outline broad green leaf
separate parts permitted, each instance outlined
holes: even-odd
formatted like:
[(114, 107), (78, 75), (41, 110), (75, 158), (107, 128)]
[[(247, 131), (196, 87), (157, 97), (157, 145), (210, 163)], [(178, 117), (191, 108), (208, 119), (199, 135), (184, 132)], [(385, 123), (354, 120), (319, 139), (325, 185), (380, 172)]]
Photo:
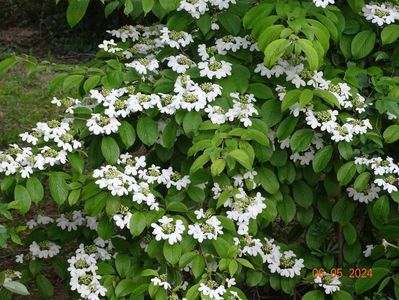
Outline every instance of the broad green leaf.
[(395, 24), (390, 24), (383, 28), (383, 29), (381, 32), (381, 37), (382, 45), (385, 45), (390, 44), (396, 41), (399, 37), (399, 25)]
[(102, 139), (101, 144), (101, 151), (106, 161), (110, 164), (115, 164), (117, 161), (120, 155), (120, 151), (119, 147), (117, 143), (112, 137), (108, 136), (104, 136)]
[(146, 218), (143, 212), (134, 212), (130, 220), (130, 231), (133, 237), (136, 237), (140, 235), (144, 230), (146, 226)]
[(303, 51), (305, 55), (310, 69), (314, 70), (318, 68), (320, 64), (320, 58), (316, 49), (311, 41), (306, 39), (299, 39), (296, 41), (296, 45)]
[(312, 290), (314, 291), (310, 291), (303, 295), (302, 300), (323, 300), (325, 299), (324, 294), (322, 291), (318, 290)]
[(226, 165), (226, 161), (223, 159), (218, 159), (214, 161), (211, 166), (211, 173), (213, 177), (217, 176), (222, 173)]
[(126, 277), (129, 272), (131, 264), (131, 261), (129, 256), (124, 254), (118, 254), (115, 260), (115, 266), (118, 273), (122, 278)]
[(206, 265), (204, 257), (197, 255), (192, 261), (192, 271), (195, 278), (197, 278), (202, 275), (205, 269), (205, 265)]
[(117, 285), (115, 289), (115, 294), (118, 298), (126, 296), (130, 294), (134, 291), (137, 286), (137, 283), (131, 279), (122, 279)]
[(284, 54), (286, 50), (290, 45), (289, 41), (285, 39), (277, 39), (279, 40), (275, 40), (269, 44), (267, 46), (264, 51), (265, 57), (264, 56), (264, 60), (265, 66), (269, 68), (273, 66)]
[(351, 46), (351, 50), (352, 54), (355, 59), (360, 59), (365, 57), (370, 54), (374, 47), (376, 38), (376, 34), (372, 31), (368, 30), (365, 30), (360, 32), (356, 35), (352, 41)]
[(104, 12), (106, 18), (108, 18), (109, 15), (119, 6), (120, 2), (116, 0), (114, 1), (112, 1), (108, 3), (105, 7)]
[(383, 223), (387, 223), (390, 210), (390, 203), (388, 197), (384, 195), (380, 197), (373, 203), (373, 215), (379, 222)]
[(159, 131), (156, 122), (149, 117), (147, 116), (141, 116), (137, 123), (137, 129), (136, 127), (137, 134), (140, 139), (145, 145), (150, 146), (154, 144), (157, 140), (159, 136)]
[(69, 3), (66, 14), (68, 23), (71, 27), (73, 27), (79, 23), (85, 14), (87, 9), (90, 2), (90, 0), (69, 0)]
[(70, 163), (73, 170), (79, 172), (77, 173), (82, 174), (84, 169), (84, 161), (80, 155), (80, 153), (78, 152), (69, 152), (67, 156), (69, 163)]
[(236, 149), (230, 152), (229, 151), (229, 156), (233, 157), (235, 159), (243, 166), (247, 169), (250, 170), (252, 169), (252, 165), (253, 161), (251, 159), (245, 151), (240, 149)]
[(353, 245), (356, 241), (357, 237), (357, 233), (356, 228), (350, 223), (348, 223), (343, 226), (343, 231), (345, 239), (345, 240), (348, 244), (349, 245)]
[[(392, 143), (396, 142), (399, 138), (399, 125), (390, 125), (390, 126), (386, 128), (383, 134), (384, 139), (386, 143)], [(399, 25), (398, 26), (399, 28)]]
[(337, 173), (337, 178), (341, 186), (344, 186), (348, 184), (352, 179), (356, 172), (356, 165), (352, 161), (346, 163), (340, 167)]
[(357, 177), (354, 183), (354, 189), (355, 187), (356, 191), (361, 192), (367, 188), (369, 184), (369, 180), (371, 175), (369, 172), (363, 172)]
[(141, 1), (144, 13), (147, 14), (149, 12), (150, 12), (154, 5), (155, 1), (156, 0), (143, 0)]
[(45, 299), (53, 297), (54, 293), (54, 287), (53, 285), (48, 278), (41, 274), (36, 277), (36, 284), (40, 293)]
[(256, 182), (261, 184), (265, 191), (271, 194), (273, 194), (279, 191), (280, 185), (278, 180), (275, 174), (271, 169), (266, 168), (262, 167), (264, 168), (259, 168), (257, 171), (257, 175), (255, 176), (255, 180)]
[(136, 139), (136, 133), (133, 126), (128, 122), (126, 121), (122, 121), (118, 131), (122, 141), (124, 145), (128, 148), (133, 145)]
[(162, 142), (164, 147), (168, 149), (172, 148), (174, 145), (176, 141), (177, 125), (175, 121), (172, 120), (171, 119), (165, 127), (162, 136)]
[(8, 208), (17, 210), (22, 214), (26, 214), (29, 210), (31, 206), (31, 201), (32, 203), (31, 197), (28, 191), (24, 186), (20, 185), (16, 185), (14, 191), (14, 201), (13, 201), (8, 204)]
[(312, 162), (312, 166), (314, 171), (318, 173), (322, 171), (326, 168), (332, 157), (333, 151), (333, 147), (330, 145), (327, 146), (317, 151)]
[(340, 105), (338, 100), (336, 96), (330, 92), (326, 90), (319, 89), (315, 89), (314, 91), (313, 89), (313, 94), (319, 97), (327, 103), (333, 106), (340, 108)]
[(300, 129), (296, 131), (295, 132), (292, 136), (290, 140), (290, 146), (293, 152), (300, 152), (304, 151), (308, 149), (310, 145), (314, 135), (314, 131), (311, 129), (305, 128), (307, 129)]
[(307, 208), (313, 204), (313, 193), (312, 189), (303, 181), (301, 180), (299, 181), (295, 181), (292, 186), (294, 200), (301, 206), (305, 208)]
[(44, 198), (44, 189), (42, 184), (39, 179), (35, 178), (37, 177), (31, 176), (33, 177), (28, 178), (26, 183), (26, 187), (30, 195), (32, 201), (37, 204), (38, 203)]
[(200, 113), (199, 112), (191, 111), (186, 114), (183, 120), (183, 128), (186, 135), (191, 135), (195, 134), (198, 130), (202, 122), (202, 118)]
[(241, 21), (239, 17), (229, 12), (223, 12), (225, 13), (218, 14), (218, 19), (220, 23), (226, 31), (233, 35), (237, 35), (239, 33), (241, 26)]
[(277, 210), (283, 221), (287, 224), (292, 221), (295, 216), (296, 212), (296, 206), (294, 202), (291, 197), (287, 196), (282, 201), (278, 202), (277, 206)]
[(182, 249), (181, 245), (177, 243), (172, 245), (171, 245), (166, 241), (165, 240), (163, 247), (163, 253), (166, 260), (167, 261), (171, 264), (174, 265), (178, 263), (182, 253)]

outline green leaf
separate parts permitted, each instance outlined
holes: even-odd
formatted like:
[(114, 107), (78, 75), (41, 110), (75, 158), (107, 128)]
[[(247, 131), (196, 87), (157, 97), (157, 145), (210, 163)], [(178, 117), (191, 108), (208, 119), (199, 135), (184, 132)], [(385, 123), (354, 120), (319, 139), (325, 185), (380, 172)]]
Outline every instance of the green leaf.
[(190, 174), (192, 174), (194, 173), (203, 167), (210, 159), (209, 154), (202, 154), (194, 161), (190, 168)]
[(24, 186), (20, 185), (16, 185), (14, 189), (14, 201), (13, 201), (8, 204), (8, 208), (10, 209), (14, 209), (18, 210), (21, 214), (26, 214), (29, 210), (31, 206), (31, 197), (28, 191)]
[(155, 144), (159, 136), (159, 131), (156, 122), (149, 117), (147, 116), (141, 116), (137, 123), (137, 134), (140, 139), (145, 145), (149, 146)]
[(30, 195), (32, 201), (37, 204), (38, 203), (44, 198), (44, 189), (42, 184), (39, 179), (35, 178), (37, 177), (31, 176), (33, 177), (28, 178), (26, 183), (26, 187)]
[(282, 220), (287, 224), (292, 221), (295, 216), (296, 212), (296, 206), (294, 202), (291, 197), (287, 196), (282, 201), (278, 202), (277, 207), (278, 212), (281, 217)]
[(286, 49), (290, 46), (290, 42), (288, 40), (284, 39), (277, 39), (279, 40), (275, 40), (268, 45), (267, 46), (264, 51), (265, 56), (264, 61), (265, 65), (269, 68), (273, 66), (284, 54)]
[(380, 197), (374, 202), (372, 212), (373, 210), (373, 215), (379, 222), (383, 223), (387, 223), (390, 210), (390, 205), (388, 197), (385, 195)]
[(313, 44), (310, 40), (304, 39), (297, 39), (296, 44), (304, 53), (306, 57), (310, 69), (314, 70), (318, 68), (320, 64), (319, 57), (318, 53)]
[(97, 75), (93, 75), (86, 80), (85, 81), (83, 85), (83, 88), (86, 93), (87, 93), (94, 88), (99, 84), (101, 80), (101, 76)]
[(106, 161), (110, 164), (115, 164), (117, 161), (120, 155), (120, 151), (119, 147), (117, 143), (112, 137), (108, 136), (104, 136), (102, 139), (101, 144), (101, 150), (104, 157)]
[(247, 169), (251, 171), (253, 162), (246, 152), (240, 149), (236, 149), (230, 152), (229, 151), (229, 156), (233, 157), (235, 159), (243, 166)]
[(40, 293), (43, 297), (44, 298), (49, 298), (53, 297), (54, 293), (54, 287), (52, 284), (44, 275), (41, 274), (36, 277), (36, 284)]
[(128, 148), (133, 145), (136, 139), (136, 133), (133, 126), (128, 122), (126, 121), (122, 121), (118, 131), (121, 138), (123, 144)]
[(131, 265), (131, 261), (129, 256), (127, 255), (122, 254), (118, 254), (115, 260), (115, 266), (118, 273), (122, 278), (126, 277), (129, 272)]
[(203, 35), (206, 35), (211, 29), (211, 25), (212, 21), (210, 16), (207, 12), (206, 14), (203, 14), (196, 22), (196, 23), (198, 27), (201, 31)]
[(268, 86), (264, 84), (260, 83), (252, 83), (248, 85), (247, 93), (251, 93), (254, 94), (255, 97), (259, 99), (272, 99), (273, 97), (273, 93), (272, 89)]
[(254, 269), (253, 270), (255, 269), (253, 265), (246, 259), (240, 258), (235, 259), (242, 265), (250, 269)]
[(175, 244), (171, 245), (166, 241), (163, 246), (163, 253), (165, 258), (170, 264), (175, 265), (178, 263), (182, 253), (182, 248), (180, 244)]
[(155, 1), (153, 0), (143, 0), (141, 1), (144, 13), (147, 14), (149, 12), (150, 12), (154, 5)]
[(354, 299), (351, 294), (346, 291), (342, 290), (341, 290), (334, 292), (332, 295), (332, 300), (352, 300)]
[(356, 228), (350, 223), (348, 223), (343, 226), (343, 231), (345, 239), (345, 241), (349, 244), (347, 245), (352, 245), (356, 242), (357, 238), (357, 233)]
[(356, 172), (356, 165), (352, 161), (346, 163), (340, 167), (337, 173), (337, 178), (341, 186), (345, 186), (346, 185), (351, 181), (354, 176)]
[(241, 21), (239, 17), (229, 12), (223, 12), (225, 13), (218, 14), (218, 19), (220, 23), (226, 31), (233, 35), (237, 35), (239, 33), (241, 26)]
[(399, 25), (394, 24), (390, 24), (383, 28), (382, 32), (381, 33), (381, 37), (382, 45), (385, 45), (390, 44), (396, 41), (399, 37)]
[(351, 51), (354, 59), (360, 59), (365, 57), (370, 54), (374, 47), (376, 38), (376, 34), (372, 31), (368, 30), (364, 30), (356, 34), (356, 35), (352, 41), (351, 46)]
[(383, 278), (389, 274), (389, 269), (381, 267), (373, 267), (372, 271), (373, 275), (369, 278), (358, 278), (355, 283), (355, 289), (356, 293), (361, 294), (371, 289), (380, 282)]
[(21, 295), (30, 295), (30, 294), (27, 289), (22, 283), (15, 281), (7, 281), (3, 282), (3, 287), (13, 293)]
[(84, 77), (83, 75), (75, 74), (73, 75), (67, 76), (63, 82), (63, 90), (64, 92), (68, 92), (72, 90), (76, 90), (77, 91), (81, 83), (84, 79)]
[(1, 61), (0, 62), (0, 75), (4, 74), (5, 72), (19, 62), (18, 61), (17, 56), (13, 55)]
[(352, 200), (345, 197), (346, 198), (341, 198), (334, 206), (331, 213), (333, 223), (334, 222), (336, 222), (341, 224), (345, 224), (351, 221), (353, 217), (355, 207), (355, 203)]
[(164, 8), (167, 13), (172, 11), (176, 9), (178, 9), (177, 8), (179, 4), (180, 0), (159, 0), (160, 4), (161, 4), (162, 8)]
[(205, 199), (205, 193), (204, 189), (202, 189), (198, 187), (194, 186), (190, 186), (187, 190), (187, 193), (192, 200), (198, 203), (202, 203)]
[(324, 293), (319, 290), (308, 291), (304, 296), (303, 294), (302, 300), (325, 300)]
[(327, 103), (333, 106), (340, 108), (340, 105), (338, 100), (336, 96), (327, 90), (315, 89), (314, 91), (313, 89), (313, 94), (319, 97)]
[(90, 0), (69, 0), (69, 4), (67, 10), (66, 17), (67, 15), (67, 21), (71, 28), (78, 24), (85, 14), (89, 4)]
[(369, 184), (369, 180), (371, 175), (369, 172), (363, 172), (357, 177), (354, 183), (354, 187), (356, 190), (356, 191), (360, 192), (366, 189)]
[(189, 252), (182, 255), (179, 260), (179, 268), (183, 268), (187, 265), (197, 256), (198, 256), (198, 253), (194, 251), (190, 252)]
[(130, 294), (134, 291), (137, 286), (137, 283), (131, 279), (122, 279), (117, 285), (115, 289), (115, 294), (118, 298), (126, 296)]
[(141, 212), (134, 212), (130, 220), (130, 231), (133, 237), (137, 237), (138, 236), (143, 232), (146, 227), (146, 219), (145, 215)]
[(226, 161), (223, 159), (218, 159), (214, 161), (211, 166), (211, 173), (213, 177), (215, 177), (222, 173), (226, 165)]
[[(399, 125), (392, 125), (388, 127), (387, 127), (384, 132), (383, 135), (384, 138), (386, 143), (392, 143), (398, 140), (399, 138)], [(399, 28), (399, 25), (398, 26)]]
[(80, 155), (79, 152), (69, 152), (67, 156), (68, 160), (71, 165), (72, 169), (76, 171), (80, 174), (82, 174), (84, 169), (84, 161)]
[(304, 151), (308, 149), (310, 145), (314, 135), (314, 131), (311, 129), (298, 129), (292, 136), (290, 140), (290, 146), (293, 152), (300, 152)]
[(175, 121), (172, 120), (171, 119), (165, 127), (162, 136), (162, 142), (164, 147), (168, 149), (172, 148), (174, 145), (176, 141), (177, 125)]
[(274, 194), (278, 192), (280, 188), (280, 185), (278, 180), (276, 176), (272, 170), (265, 168), (261, 168), (257, 170), (257, 175), (255, 176), (255, 180), (256, 182), (261, 184), (265, 191), (271, 194)]
[(198, 130), (202, 122), (202, 118), (200, 112), (190, 111), (185, 116), (183, 120), (183, 127), (185, 134), (191, 136), (189, 135), (195, 134)]
[(205, 269), (205, 260), (203, 256), (198, 255), (193, 259), (192, 264), (192, 271), (195, 278), (197, 278), (202, 275)]
[(303, 181), (301, 180), (293, 183), (292, 187), (293, 191), (293, 196), (296, 202), (301, 206), (305, 208), (307, 208), (313, 204), (313, 193), (312, 189)]
[(322, 171), (326, 168), (332, 157), (333, 151), (333, 147), (330, 145), (327, 146), (319, 150), (318, 151), (315, 155), (312, 164), (313, 170), (317, 173), (321, 172)]
[(115, 0), (116, 1), (109, 2), (106, 6), (104, 10), (105, 17), (108, 18), (108, 17), (119, 5), (120, 4), (119, 1)]

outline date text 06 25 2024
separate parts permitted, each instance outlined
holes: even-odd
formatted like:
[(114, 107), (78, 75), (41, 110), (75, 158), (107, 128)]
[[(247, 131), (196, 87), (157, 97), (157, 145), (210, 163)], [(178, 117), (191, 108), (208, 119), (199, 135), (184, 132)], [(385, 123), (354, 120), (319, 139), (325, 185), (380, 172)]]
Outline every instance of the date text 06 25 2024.
[(321, 277), (321, 278), (325, 276), (338, 277), (338, 278), (342, 277), (355, 278), (370, 278), (373, 276), (373, 272), (372, 268), (359, 268), (357, 267), (345, 269), (336, 267), (338, 268), (332, 268), (328, 271), (322, 268), (315, 268), (312, 270), (312, 274), (314, 278), (317, 277)]

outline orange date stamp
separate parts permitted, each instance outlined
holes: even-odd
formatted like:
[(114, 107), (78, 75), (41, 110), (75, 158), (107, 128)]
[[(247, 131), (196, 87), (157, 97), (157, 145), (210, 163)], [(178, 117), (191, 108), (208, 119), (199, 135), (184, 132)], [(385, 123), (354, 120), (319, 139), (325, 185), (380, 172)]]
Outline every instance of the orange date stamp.
[(362, 268), (356, 267), (345, 269), (338, 267), (336, 268), (331, 268), (330, 270), (326, 270), (322, 268), (313, 268), (312, 270), (312, 274), (314, 278), (318, 277), (322, 278), (326, 276), (331, 277), (339, 277), (337, 278), (345, 277), (357, 279), (360, 278), (371, 278), (373, 275), (373, 269), (371, 268)]

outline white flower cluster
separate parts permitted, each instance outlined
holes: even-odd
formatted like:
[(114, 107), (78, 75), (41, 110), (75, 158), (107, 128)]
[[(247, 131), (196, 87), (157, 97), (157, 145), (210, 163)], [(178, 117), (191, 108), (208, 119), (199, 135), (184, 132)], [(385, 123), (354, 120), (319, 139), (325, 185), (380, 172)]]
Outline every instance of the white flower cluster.
[[(132, 194), (132, 201), (139, 204), (144, 203), (152, 210), (159, 210), (159, 205), (155, 196), (151, 190), (153, 186), (161, 184), (168, 188), (174, 187), (178, 190), (185, 188), (191, 183), (188, 175), (183, 176), (171, 167), (161, 170), (159, 166), (152, 165), (148, 169), (146, 166), (145, 156), (135, 157), (127, 153), (121, 155), (118, 161), (118, 167), (110, 165), (109, 164), (93, 171), (93, 178), (98, 179), (94, 182), (101, 188), (105, 188), (110, 191), (112, 195), (116, 195), (120, 196)], [(123, 222), (126, 226), (129, 218), (125, 220), (117, 226), (121, 227)], [(118, 221), (123, 216), (117, 216), (115, 221)], [(127, 215), (128, 211), (125, 211), (123, 215)]]
[(92, 230), (97, 230), (97, 218), (88, 216), (83, 216), (83, 213), (79, 210), (75, 210), (77, 211), (73, 211), (66, 213), (62, 213), (59, 217), (55, 219), (51, 217), (39, 214), (38, 213), (37, 217), (26, 222), (27, 228), (32, 229), (40, 225), (47, 225), (56, 222), (57, 227), (59, 227), (63, 230), (74, 231), (78, 230), (78, 226), (85, 226)]
[(357, 190), (353, 187), (347, 187), (348, 196), (353, 199), (353, 200), (358, 201), (361, 203), (365, 203), (366, 204), (371, 202), (379, 197), (379, 192), (381, 191), (380, 187), (376, 186), (375, 184), (371, 184), (370, 187), (365, 190), (361, 192), (355, 191)]
[(198, 290), (201, 294), (211, 299), (220, 300), (226, 299), (224, 296), (228, 295), (227, 296), (227, 299), (239, 299), (238, 294), (235, 292), (230, 292), (231, 296), (226, 294), (227, 290), (225, 286), (226, 284), (227, 288), (229, 288), (235, 285), (236, 285), (236, 283), (235, 278), (226, 278), (223, 283), (219, 284), (219, 283), (212, 279), (208, 279), (207, 281), (203, 282), (200, 283)]
[(53, 257), (57, 255), (60, 251), (61, 247), (58, 245), (50, 241), (43, 241), (38, 243), (34, 240), (29, 247), (30, 254), (32, 259), (34, 260), (37, 258), (42, 259), (40, 258), (45, 258), (45, 259)]
[(204, 14), (211, 9), (217, 9), (219, 10), (228, 9), (231, 4), (235, 4), (237, 0), (182, 0), (180, 3), (179, 7), (176, 9), (179, 11), (185, 11), (191, 15), (194, 18), (198, 19)]
[(165, 216), (158, 220), (161, 225), (155, 224), (157, 223), (152, 223), (151, 226), (153, 228), (153, 232), (152, 232), (155, 237), (157, 241), (163, 240), (167, 240), (170, 245), (172, 245), (181, 241), (182, 241), (182, 235), (185, 231), (185, 227), (182, 220), (178, 219), (174, 220), (175, 219)]
[(363, 15), (366, 19), (379, 26), (383, 26), (385, 24), (390, 24), (396, 22), (399, 18), (399, 11), (398, 6), (388, 2), (383, 3), (371, 2), (367, 4), (362, 8)]
[[(395, 163), (391, 157), (384, 159), (380, 157), (375, 157), (370, 159), (366, 157), (355, 157), (355, 164), (359, 165), (363, 165), (367, 167), (372, 171), (375, 178), (373, 182), (376, 186), (383, 187), (381, 188), (389, 193), (398, 191), (399, 177), (398, 179), (399, 171), (399, 166)], [(370, 194), (371, 188), (373, 188), (372, 193), (370, 197), (378, 197), (374, 194), (377, 193), (377, 187), (372, 186), (368, 192)]]
[[(69, 266), (67, 270), (69, 271), (71, 277), (70, 282), (71, 290), (77, 292), (82, 299), (95, 300), (99, 300), (106, 295), (107, 289), (100, 284), (101, 276), (97, 274), (97, 262), (98, 258), (107, 259), (109, 254), (107, 250), (102, 248), (97, 245), (85, 246), (81, 244), (75, 253), (75, 255), (68, 259)], [(111, 245), (109, 243), (98, 239), (97, 244), (106, 244)], [(104, 258), (105, 251), (108, 254)]]
[(0, 173), (4, 173), (8, 176), (18, 173), (24, 178), (30, 177), (34, 170), (45, 170), (48, 166), (52, 166), (60, 164), (65, 164), (67, 161), (67, 153), (76, 150), (82, 146), (80, 142), (74, 138), (74, 133), (71, 129), (69, 124), (70, 120), (65, 119), (62, 121), (53, 120), (48, 122), (38, 122), (31, 132), (22, 133), (20, 136), (22, 140), (34, 146), (45, 143), (45, 145), (36, 149), (29, 147), (20, 148), (18, 145), (12, 144), (9, 148), (4, 151), (0, 151)]
[(193, 224), (188, 225), (188, 234), (193, 236), (200, 244), (205, 240), (216, 240), (219, 235), (223, 234), (221, 223), (216, 216), (212, 216), (212, 214), (210, 211), (204, 212), (202, 208), (194, 212), (198, 221), (199, 219), (200, 221)]
[(330, 4), (334, 4), (335, 2), (335, 0), (313, 0), (313, 2), (316, 7), (320, 7), (325, 8)]
[(255, 196), (251, 196), (246, 193), (243, 188), (238, 188), (237, 193), (235, 193), (233, 197), (228, 199), (223, 206), (231, 209), (226, 211), (227, 217), (237, 222), (238, 228), (238, 233), (241, 235), (247, 234), (249, 229), (248, 227), (251, 219), (256, 219), (257, 216), (266, 208), (266, 204), (264, 202), (265, 199), (258, 191)]
[(188, 283), (189, 282), (185, 281), (180, 285), (176, 287), (172, 287), (170, 283), (167, 280), (167, 274), (162, 274), (155, 277), (151, 278), (151, 283), (155, 286), (159, 286), (163, 288), (168, 294), (167, 299), (170, 300), (187, 300), (185, 299), (187, 298), (178, 296), (177, 291), (182, 290), (183, 291), (187, 289)]
[(340, 287), (341, 283), (338, 276), (324, 272), (323, 275), (317, 274), (319, 275), (314, 278), (314, 283), (316, 283), (320, 288), (321, 286), (324, 290), (325, 294), (332, 294), (340, 290)]
[(299, 276), (301, 271), (304, 266), (304, 260), (301, 258), (297, 258), (294, 252), (290, 250), (286, 251), (281, 251), (280, 246), (276, 245), (273, 239), (264, 238), (263, 242), (259, 239), (248, 235), (244, 235), (239, 238), (235, 237), (234, 240), (235, 244), (239, 247), (240, 252), (240, 256), (246, 255), (249, 256), (261, 256), (264, 263), (267, 263), (269, 271), (272, 273), (278, 273), (280, 276), (292, 278), (296, 276)]

